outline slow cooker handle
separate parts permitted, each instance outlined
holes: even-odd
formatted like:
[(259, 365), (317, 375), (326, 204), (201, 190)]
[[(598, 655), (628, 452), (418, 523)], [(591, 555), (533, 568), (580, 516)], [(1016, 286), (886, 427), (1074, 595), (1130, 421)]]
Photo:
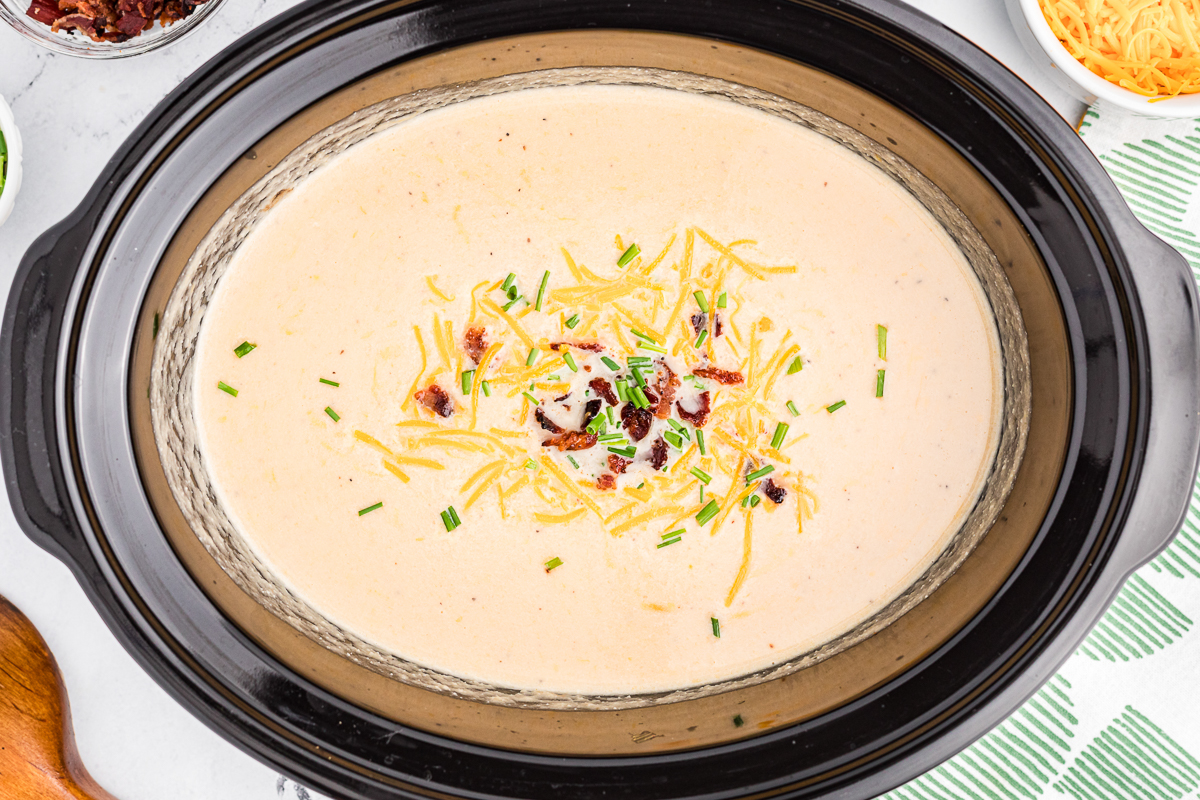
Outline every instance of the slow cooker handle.
[(73, 508), (67, 480), (69, 467), (59, 446), (59, 352), (65, 317), (71, 299), (77, 273), (92, 233), (95, 212), (90, 210), (59, 223), (34, 241), (20, 263), (8, 298), (0, 331), (0, 450), (6, 487), (18, 524), (32, 540), (78, 572), (95, 566)]
[(1149, 427), (1144, 460), (1131, 507), (1121, 537), (1112, 557), (1123, 571), (1130, 572), (1158, 555), (1171, 541), (1181, 526), (1193, 493), (1200, 456), (1200, 299), (1197, 295), (1196, 280), (1182, 255), (1139, 224), (1131, 222), (1129, 234), (1120, 236), (1131, 256), (1131, 267), (1148, 337), (1151, 384), (1149, 390)]

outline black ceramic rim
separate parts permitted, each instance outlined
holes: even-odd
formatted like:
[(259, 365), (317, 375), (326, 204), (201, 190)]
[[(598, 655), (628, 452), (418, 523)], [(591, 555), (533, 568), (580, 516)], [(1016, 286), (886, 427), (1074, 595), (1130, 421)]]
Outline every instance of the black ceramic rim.
[[(1058, 637), (1075, 617), (1096, 616), (1124, 575), (1104, 570), (1135, 487), (1147, 430), (1146, 336), (1114, 220), (1127, 223), (1128, 211), (1084, 146), (1044, 102), (1000, 65), (945, 28), (891, 0), (766, 2), (725, 0), (591, 0), (397, 3), (310, 0), (241, 40), (200, 70), (162, 103), (116, 155), (77, 212), (36, 242), (21, 265), (5, 315), (0, 368), (4, 471), (18, 520), (29, 536), (70, 565), (110, 627), (147, 671), (196, 715), (247, 751), (312, 787), (337, 796), (590, 797), (810, 797), (835, 792), (844, 797), (873, 797), (935, 765), (929, 746), (938, 741), (967, 746), (959, 725), (984, 708), (998, 723), (1005, 712), (993, 700), (1014, 686), (1031, 695), (1049, 661), (1064, 657)], [(189, 131), (221, 88), (230, 93), (349, 31), (378, 25), (394, 30), (394, 63), (485, 38), (583, 28), (631, 29), (703, 36), (771, 52), (834, 74), (891, 102), (940, 134), (1004, 196), (1045, 257), (1063, 303), (1076, 385), (1069, 456), (1053, 505), (1024, 562), (978, 617), (936, 652), (889, 684), (829, 714), (752, 739), (692, 752), (620, 758), (546, 757), (468, 745), (397, 725), (342, 702), (280, 665), (213, 611), (209, 624), (238, 639), (241, 675), (206, 672), (208, 636), (153, 617), (125, 579), (106, 537), (89, 514), (88, 484), (75, 451), (75, 415), (70, 392), (80, 319), (109, 238), (148, 174)]]

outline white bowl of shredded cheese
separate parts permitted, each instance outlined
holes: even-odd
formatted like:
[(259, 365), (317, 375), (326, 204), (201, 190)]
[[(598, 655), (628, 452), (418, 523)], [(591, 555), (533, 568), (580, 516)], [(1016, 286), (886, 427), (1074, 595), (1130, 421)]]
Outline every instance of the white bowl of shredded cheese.
[(22, 142), (12, 113), (4, 98), (0, 95), (0, 224), (4, 223), (14, 207), (15, 199), (21, 184), (21, 162)]
[[(1178, 42), (1186, 57), (1170, 60), (1177, 66), (1191, 59), (1196, 79), (1200, 83), (1200, 0), (1128, 0), (1119, 4), (1132, 15), (1114, 24), (1103, 16), (1110, 11), (1117, 19), (1122, 17), (1112, 0), (1007, 0), (1008, 9), (1019, 37), (1031, 55), (1064, 89), (1090, 103), (1099, 99), (1146, 116), (1181, 118), (1200, 117), (1200, 92), (1173, 96), (1148, 96), (1115, 83), (1121, 62), (1088, 45), (1093, 61), (1102, 69), (1110, 65), (1114, 80), (1107, 79), (1083, 64), (1060, 39), (1048, 20), (1042, 5), (1067, 7), (1078, 22), (1088, 26), (1103, 27), (1103, 38), (1108, 46), (1134, 53), (1152, 48), (1156, 42), (1160, 50), (1169, 42)], [(1143, 75), (1150, 69), (1143, 63)]]

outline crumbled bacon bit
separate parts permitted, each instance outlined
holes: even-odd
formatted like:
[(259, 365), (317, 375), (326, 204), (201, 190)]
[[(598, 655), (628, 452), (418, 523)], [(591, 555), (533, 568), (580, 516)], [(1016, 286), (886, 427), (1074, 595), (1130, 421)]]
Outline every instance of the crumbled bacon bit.
[(704, 367), (694, 371), (694, 375), (698, 377), (711, 379), (725, 385), (736, 385), (744, 382), (744, 378), (740, 372), (725, 370), (713, 367)]
[(666, 371), (657, 379), (656, 388), (660, 396), (656, 401), (655, 416), (659, 419), (666, 419), (670, 417), (672, 404), (674, 400), (676, 389), (681, 383), (670, 367), (663, 363), (662, 368)]
[(542, 429), (555, 434), (560, 433), (566, 430), (549, 419), (542, 408), (537, 407), (534, 414), (536, 420)]
[(605, 348), (601, 344), (594, 342), (569, 342), (562, 341), (550, 343), (550, 348), (556, 352), (562, 349), (571, 348), (592, 352), (603, 352)]
[(569, 431), (548, 438), (542, 442), (542, 447), (556, 447), (561, 451), (575, 451), (589, 449), (597, 444), (597, 435), (579, 431)]
[(52, 0), (33, 0), (26, 13), (30, 17), (46, 25), (51, 25), (57, 20), (64, 16), (63, 12), (59, 8), (57, 3)]
[(697, 335), (707, 327), (707, 315), (702, 312), (698, 312), (692, 315), (690, 319), (693, 329)]
[(613, 473), (619, 475), (624, 473), (626, 469), (632, 461), (615, 454), (609, 454), (607, 461), (609, 466)]
[(714, 320), (713, 335), (715, 339), (723, 335), (723, 323), (720, 314), (714, 314)]
[(614, 489), (616, 484), (616, 476), (611, 473), (604, 473), (597, 477), (597, 488), (602, 491)]
[(139, 34), (150, 26), (149, 20), (133, 14), (123, 14), (117, 21), (116, 26), (119, 31), (131, 37)]
[(479, 364), (482, 357), (487, 348), (486, 333), (486, 329), (482, 326), (471, 326), (465, 331), (463, 339), (463, 348), (477, 366)]
[(653, 469), (660, 470), (666, 465), (668, 458), (668, 445), (661, 435), (652, 443), (650, 454), (650, 463)]
[(676, 402), (676, 407), (680, 418), (692, 424), (697, 428), (701, 428), (706, 424), (708, 416), (710, 412), (710, 394), (707, 390), (698, 394), (699, 404), (699, 408), (695, 411), (689, 411), (683, 407), (681, 402)]
[(632, 403), (626, 403), (621, 410), (621, 417), (623, 425), (631, 440), (635, 442), (641, 441), (649, 432), (654, 418), (652, 413), (647, 409), (638, 408)]
[[(561, 403), (570, 397), (572, 393), (568, 392), (567, 393), (557, 397), (553, 398), (555, 402)], [(565, 409), (569, 410), (570, 406), (565, 404)]]
[(56, 4), (53, 0), (32, 0), (26, 15), (51, 27), (53, 31), (78, 31), (94, 41), (124, 42), (150, 28), (157, 18), (164, 26), (189, 16), (206, 0), (62, 0)]
[(586, 402), (584, 409), (584, 413), (581, 428), (586, 428), (591, 422), (601, 411), (602, 403), (601, 399), (596, 398)]
[(598, 377), (591, 380), (588, 385), (597, 395), (601, 397), (611, 406), (616, 406), (619, 401), (617, 396), (612, 387), (611, 383), (605, 378)]
[(763, 482), (763, 492), (770, 500), (776, 504), (781, 504), (786, 497), (787, 493), (783, 487), (774, 483), (772, 479), (768, 478)]
[(414, 396), (419, 403), (440, 416), (449, 418), (454, 412), (454, 403), (448, 394), (439, 386), (435, 383), (430, 385), (427, 389), (417, 391)]

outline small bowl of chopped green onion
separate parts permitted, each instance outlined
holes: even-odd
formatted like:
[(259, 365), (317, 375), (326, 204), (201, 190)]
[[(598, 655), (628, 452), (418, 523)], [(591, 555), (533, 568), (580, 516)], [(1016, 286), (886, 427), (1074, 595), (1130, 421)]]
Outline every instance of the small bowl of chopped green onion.
[(15, 204), (15, 198), (21, 184), (21, 139), (11, 110), (1, 95), (0, 98), (0, 225), (7, 219)]

